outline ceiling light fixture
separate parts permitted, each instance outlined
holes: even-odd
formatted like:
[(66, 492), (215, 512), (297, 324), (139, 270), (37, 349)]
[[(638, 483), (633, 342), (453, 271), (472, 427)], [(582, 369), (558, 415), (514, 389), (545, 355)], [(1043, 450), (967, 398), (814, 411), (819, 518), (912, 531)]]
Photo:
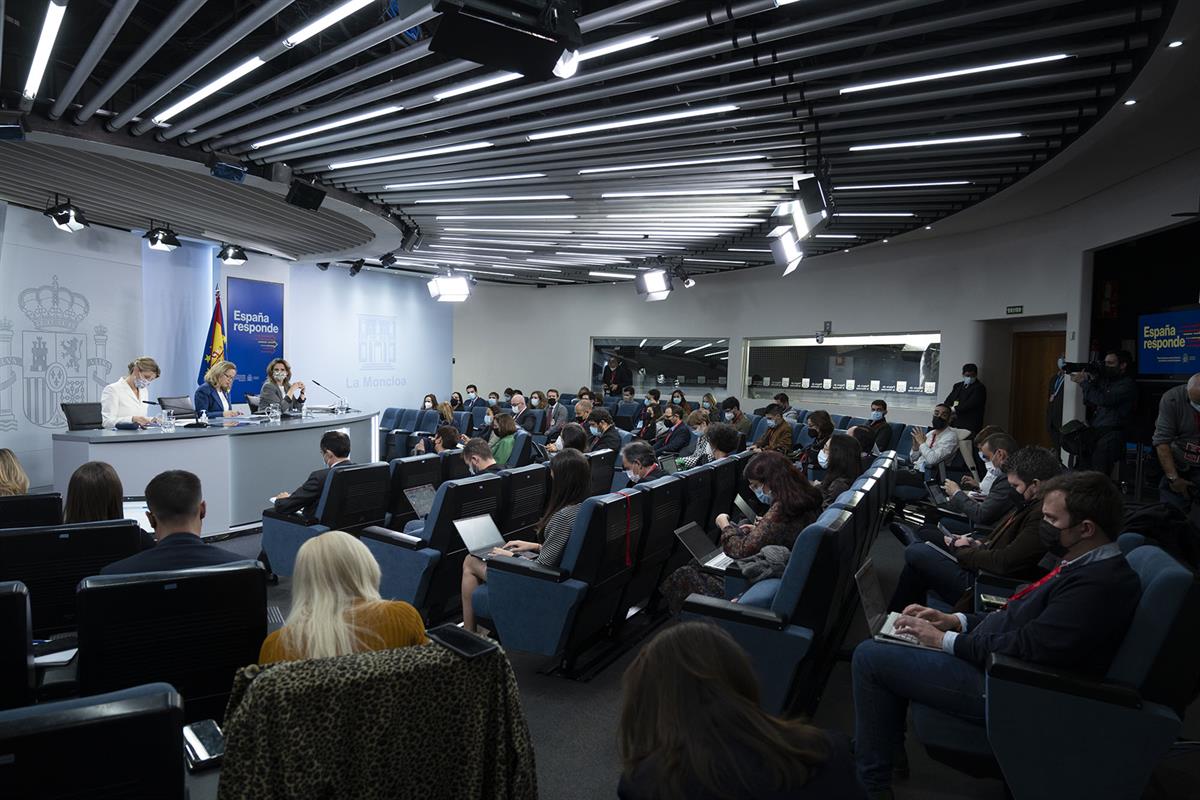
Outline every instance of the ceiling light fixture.
[(432, 249), (439, 249), (481, 251), (526, 254), (533, 253), (533, 250), (501, 248), (455, 245), (428, 245)]
[(745, 161), (766, 159), (765, 155), (737, 155), (733, 156), (638, 164), (607, 167), (582, 169), (577, 172), (581, 175), (669, 168)]
[(569, 214), (556, 214), (542, 215), (537, 214), (533, 215), (436, 215), (437, 221), (491, 220), (573, 220), (578, 219), (577, 215)]
[(77, 232), (91, 226), (78, 207), (72, 204), (69, 197), (62, 203), (57, 192), (54, 196), (54, 204), (44, 210), (43, 214), (51, 220), (55, 227), (64, 232), (71, 233)]
[(768, 254), (771, 253), (771, 249), (761, 249), (739, 248), (728, 248), (728, 252), (760, 253), (764, 253)]
[(646, 344), (648, 340), (648, 338), (643, 338), (639, 344), (639, 348), (645, 347)]
[(481, 197), (455, 197), (422, 199), (416, 200), (414, 204), (440, 204), (440, 205), (461, 203), (516, 202), (570, 200), (572, 196), (563, 194), (553, 195), (524, 195)]
[(919, 75), (871, 83), (855, 85), (840, 89), (839, 94), (845, 94), (950, 78), (1006, 69), (1051, 62), (1062, 60), (1071, 57), (1062, 53), (1032, 58), (952, 70), (943, 72)]
[(449, 233), (474, 233), (497, 234), (512, 234), (526, 236), (569, 236), (573, 231), (565, 230), (558, 231), (548, 230), (509, 229), (503, 228), (469, 228), (447, 227), (442, 229)]
[(247, 259), (247, 255), (245, 251), (242, 247), (231, 244), (224, 244), (219, 251), (219, 257), (223, 265), (228, 266), (239, 266), (246, 263)]
[(301, 43), (340, 21), (354, 12), (371, 4), (372, 0), (350, 0), (333, 9), (289, 36), (283, 40), (283, 46), (290, 48)]
[(602, 131), (619, 129), (675, 120), (729, 112), (738, 110), (738, 105), (723, 104), (715, 106), (691, 109), (663, 114), (629, 118), (616, 120), (611, 122), (557, 129), (529, 134), (525, 138), (530, 142)]
[(1123, 105), (1128, 107), (1133, 106), (1137, 104), (1137, 99), (1130, 99), (1124, 100)]
[(161, 112), (153, 116), (151, 120), (155, 125), (162, 125), (180, 113), (223, 88), (267, 63), (260, 56), (254, 56)]
[(682, 339), (676, 339), (669, 342), (662, 347), (664, 351), (674, 346), (678, 345), (682, 343)]
[(814, 238), (835, 239), (857, 239), (858, 235), (844, 234), (816, 234)]
[(833, 217), (845, 217), (868, 218), (877, 217), (882, 218), (905, 217), (912, 217), (916, 215), (911, 212), (834, 212)]
[(170, 252), (181, 246), (181, 244), (175, 232), (166, 225), (155, 226), (154, 220), (151, 220), (151, 227), (143, 237), (149, 241), (149, 248), (153, 250), (164, 252)]
[(696, 258), (684, 258), (683, 261), (693, 263), (705, 263), (729, 265), (737, 265), (744, 266), (747, 262), (740, 261), (716, 259)]
[(472, 142), (420, 150), (410, 151), (388, 155), (343, 162), (336, 162), (329, 165), (329, 170), (334, 170), (366, 166), (383, 163), (416, 159), (439, 155), (489, 148), (495, 146), (490, 142)]
[(692, 348), (683, 352), (685, 355), (694, 353), (700, 350), (706, 349), (713, 346), (712, 342), (700, 346)]
[(1181, 40), (1174, 40), (1167, 44), (1167, 48), (1174, 49), (1180, 47), (1185, 43)]
[(495, 75), (435, 94), (434, 99), (439, 102), (454, 97), (513, 81), (524, 77), (521, 73), (503, 72)]
[(52, 1), (48, 5), (37, 44), (23, 91), (23, 105), (30, 103), (36, 98), (66, 10), (66, 0), (59, 2)]
[(384, 192), (427, 187), (498, 182), (542, 178), (546, 177), (545, 173), (536, 172), (521, 174), (438, 180), (399, 184), (388, 184), (383, 187)]
[(251, 149), (257, 149), (326, 131), (394, 113), (404, 110), (404, 106), (393, 105), (345, 118), (329, 122), (262, 140), (251, 144)]
[(353, 277), (360, 273), (365, 265), (365, 259), (357, 259), (351, 263), (349, 270), (349, 276)]
[(918, 188), (965, 185), (969, 185), (973, 182), (965, 180), (958, 180), (956, 181), (941, 181), (923, 182), (880, 184), (843, 185), (833, 187), (833, 191), (846, 191), (880, 189)]
[(601, 198), (606, 199), (665, 197), (700, 196), (716, 196), (762, 194), (768, 190), (760, 188), (730, 189), (676, 190), (632, 192), (620, 192), (602, 193)]
[(447, 242), (461, 242), (491, 244), (523, 245), (532, 246), (556, 246), (557, 242), (549, 241), (485, 238), (452, 236), (442, 236), (438, 241)]
[(862, 145), (855, 145), (848, 148), (851, 152), (918, 147), (987, 141), (1002, 140), (1021, 138), (1025, 134), (1018, 132), (1007, 132), (1003, 133), (974, 135), (968, 136), (943, 138), (935, 139), (913, 140)]
[(452, 275), (434, 277), (426, 284), (431, 297), (439, 302), (465, 302), (470, 295), (470, 284), (467, 277)]
[(646, 34), (622, 39), (611, 39), (578, 51), (578, 61), (585, 61), (657, 41), (659, 36), (651, 34)]
[(592, 277), (627, 280), (636, 280), (638, 276), (631, 274), (616, 273), (599, 271), (589, 271), (588, 275)]

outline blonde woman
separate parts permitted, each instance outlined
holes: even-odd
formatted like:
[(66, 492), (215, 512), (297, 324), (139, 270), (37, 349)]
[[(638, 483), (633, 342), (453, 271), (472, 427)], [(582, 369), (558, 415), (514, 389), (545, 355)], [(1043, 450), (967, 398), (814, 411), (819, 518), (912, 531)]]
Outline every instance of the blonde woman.
[(0, 496), (23, 495), (28, 493), (29, 480), (19, 461), (12, 450), (5, 448), (0, 448)]
[(367, 651), (392, 649), (427, 643), (423, 621), (414, 607), (405, 602), (382, 600), (379, 591), (381, 574), (379, 565), (366, 546), (356, 538), (342, 531), (329, 531), (305, 542), (297, 553), (293, 578), (291, 611), (283, 628), (268, 635), (260, 651), (259, 663), (331, 657)]
[(232, 362), (223, 360), (212, 365), (205, 375), (204, 382), (194, 393), (194, 405), (197, 415), (204, 411), (210, 416), (239, 417), (241, 412), (233, 409), (229, 395), (230, 390), (237, 373), (237, 366)]
[(128, 364), (128, 375), (103, 388), (101, 398), (102, 427), (113, 428), (122, 423), (127, 424), (131, 423), (144, 427), (150, 424), (151, 420), (147, 413), (148, 388), (151, 382), (160, 376), (161, 370), (153, 358), (146, 356), (139, 356)]
[(291, 383), (292, 373), (290, 365), (285, 359), (277, 358), (268, 363), (267, 378), (260, 391), (259, 410), (264, 411), (272, 405), (278, 406), (281, 412), (301, 412), (305, 401), (305, 384), (301, 382)]

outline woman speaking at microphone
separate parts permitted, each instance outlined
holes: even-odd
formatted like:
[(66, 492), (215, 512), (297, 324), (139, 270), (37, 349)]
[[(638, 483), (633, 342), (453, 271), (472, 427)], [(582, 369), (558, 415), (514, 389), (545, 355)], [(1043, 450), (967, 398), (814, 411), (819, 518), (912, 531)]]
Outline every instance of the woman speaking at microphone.
[(305, 401), (305, 384), (299, 381), (294, 384), (291, 383), (292, 371), (287, 361), (281, 358), (271, 360), (267, 368), (267, 378), (263, 385), (260, 393), (259, 410), (263, 411), (273, 404), (278, 406), (281, 412), (301, 412)]

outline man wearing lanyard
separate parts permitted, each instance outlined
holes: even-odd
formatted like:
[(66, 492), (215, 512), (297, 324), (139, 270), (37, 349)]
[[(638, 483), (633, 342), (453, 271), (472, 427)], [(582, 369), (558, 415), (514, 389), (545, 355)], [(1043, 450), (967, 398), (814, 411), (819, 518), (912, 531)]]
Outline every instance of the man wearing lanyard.
[(1160, 501), (1178, 507), (1186, 513), (1196, 498), (1197, 484), (1200, 480), (1200, 372), (1191, 377), (1187, 384), (1176, 386), (1164, 393), (1160, 401), (1152, 442), (1164, 474), (1160, 484)]
[(1057, 360), (1058, 369), (1049, 381), (1049, 395), (1046, 418), (1047, 429), (1056, 450), (1061, 447), (1061, 437), (1060, 430), (1062, 425), (1063, 405), (1063, 395), (1062, 388), (1067, 376), (1063, 369), (1065, 362), (1064, 356), (1060, 355)]
[(924, 648), (867, 640), (855, 648), (852, 669), (856, 715), (856, 756), (860, 780), (871, 797), (891, 797), (890, 781), (898, 754), (902, 757), (908, 703), (916, 702), (982, 725), (985, 721), (984, 666), (989, 653), (997, 653), (1048, 666), (1068, 666), (1076, 672), (1100, 676), (1107, 671), (1136, 608), (1141, 590), (1139, 578), (1128, 564), (1114, 540), (1121, 529), (1123, 506), (1121, 494), (1108, 477), (1096, 472), (1074, 472), (1050, 480), (1044, 486), (1042, 536), (1063, 562), (1044, 578), (1013, 595), (1004, 609), (990, 614), (948, 614), (918, 605), (910, 605), (895, 625), (896, 632), (913, 635)]

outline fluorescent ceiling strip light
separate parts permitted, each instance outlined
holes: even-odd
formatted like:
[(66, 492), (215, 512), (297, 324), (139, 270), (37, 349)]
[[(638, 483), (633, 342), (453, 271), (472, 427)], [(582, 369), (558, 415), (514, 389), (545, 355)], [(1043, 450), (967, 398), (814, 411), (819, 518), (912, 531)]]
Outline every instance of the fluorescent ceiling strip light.
[(486, 247), (481, 247), (458, 245), (444, 245), (432, 244), (428, 246), (433, 249), (465, 250), (493, 252), (503, 252), (525, 254), (535, 252), (530, 250)]
[(588, 274), (591, 277), (628, 280), (635, 280), (637, 275), (607, 272), (597, 271), (589, 271)]
[(740, 265), (745, 265), (747, 262), (742, 261), (696, 258), (684, 258), (683, 261), (694, 263), (710, 263), (717, 264)]
[(354, 116), (330, 122), (256, 142), (251, 145), (251, 149), (258, 149), (275, 144), (337, 128), (398, 112), (404, 109), (404, 106), (395, 105), (385, 107)]
[(602, 193), (600, 198), (607, 199), (662, 197), (699, 196), (739, 195), (746, 194), (762, 194), (767, 190), (760, 188), (752, 189), (718, 189), (696, 190), (677, 190), (630, 192), (620, 192)]
[(441, 236), (439, 241), (446, 242), (450, 241), (461, 242), (493, 244), (525, 245), (534, 246), (556, 246), (557, 242), (549, 241), (521, 240), (499, 239), (467, 237), (451, 236)]
[(647, 341), (648, 341), (648, 338), (643, 338), (639, 344), (639, 348), (643, 347), (645, 346)]
[(948, 71), (907, 77), (865, 84), (854, 85), (840, 89), (839, 94), (845, 94), (950, 78), (1050, 62), (1066, 59), (1070, 55), (1061, 53), (1052, 55), (979, 66)]
[(485, 220), (571, 220), (578, 219), (577, 215), (569, 214), (561, 214), (557, 215), (437, 215), (435, 220), (442, 221)]
[(762, 219), (745, 219), (746, 214), (731, 214), (727, 213), (715, 214), (694, 213), (682, 214), (655, 214), (648, 218), (646, 214), (633, 214), (624, 213), (620, 214), (608, 214), (604, 216), (609, 219), (640, 220), (653, 222), (661, 220), (726, 220), (734, 222), (762, 223)]
[(456, 271), (484, 275), (502, 277), (508, 277), (513, 278), (518, 277), (512, 273), (496, 272), (484, 270), (465, 268), (461, 268)]
[(557, 256), (570, 257), (575, 257), (584, 260), (592, 260), (603, 259), (611, 261), (615, 261), (628, 262), (628, 259), (608, 253), (564, 252), (559, 251), (553, 254)]
[(684, 354), (690, 354), (710, 347), (714, 344), (710, 342), (700, 346), (684, 351)]
[(545, 201), (558, 200), (571, 200), (571, 195), (554, 194), (556, 195), (517, 195), (513, 196), (433, 198), (416, 200), (414, 204), (443, 204), (472, 203), (503, 202)]
[(1008, 132), (1004, 133), (976, 135), (935, 139), (914, 140), (863, 145), (854, 145), (849, 148), (850, 152), (919, 147), (950, 144), (1012, 139), (1021, 137), (1025, 134), (1018, 132)]
[(383, 163), (416, 159), (433, 156), (489, 148), (495, 146), (490, 142), (472, 142), (420, 150), (410, 151), (388, 155), (343, 162), (336, 162), (329, 165), (330, 170), (359, 167)]
[(668, 168), (766, 159), (765, 155), (738, 155), (732, 156), (663, 162), (583, 169), (577, 172), (581, 175)]
[(665, 350), (682, 343), (682, 339), (675, 339), (662, 347), (662, 350), (666, 351)]
[(704, 355), (707, 357), (709, 357), (729, 352), (729, 348), (725, 348), (717, 350), (711, 352)]
[(546, 177), (546, 173), (532, 173), (508, 175), (438, 180), (399, 184), (388, 184), (383, 187), (384, 191), (394, 191), (417, 188), (439, 186), (498, 182), (542, 178)]
[(660, 244), (648, 242), (644, 244), (624, 244), (597, 242), (589, 242), (585, 244), (566, 244), (562, 246), (570, 248), (591, 248), (603, 250), (611, 249), (620, 250), (650, 251), (659, 249), (670, 250), (683, 250), (687, 249), (686, 247)]
[(530, 271), (548, 273), (561, 273), (563, 270), (544, 267), (539, 267), (527, 266), (510, 263), (507, 263), (502, 266), (506, 269)]
[[(720, 360), (724, 361), (728, 361), (729, 360), (729, 356), (725, 356), (720, 359)], [(777, 2), (780, 2), (780, 0), (777, 0)]]
[(629, 118), (603, 123), (565, 128), (533, 133), (526, 136), (528, 142), (624, 128), (727, 112), (738, 110), (738, 106), (731, 104), (719, 105), (663, 114)]
[(833, 239), (857, 239), (858, 235), (844, 234), (816, 234), (814, 238)]
[(833, 191), (845, 191), (881, 189), (918, 188), (948, 186), (970, 185), (973, 182), (965, 180), (958, 181), (942, 181), (924, 182), (881, 184), (872, 184), (852, 185), (834, 186)]
[(728, 248), (728, 252), (762, 253), (770, 254), (772, 251), (769, 249), (760, 249), (738, 248)]
[(912, 217), (916, 215), (912, 212), (836, 212), (831, 216), (836, 217), (845, 217), (868, 218), (876, 217), (881, 218), (904, 217)]
[(283, 43), (286, 47), (290, 48), (309, 39), (329, 27), (337, 23), (354, 12), (371, 4), (372, 0), (348, 0), (284, 39)]
[(262, 66), (266, 63), (261, 57), (254, 56), (158, 114), (152, 117), (152, 122), (157, 125), (161, 125), (173, 117), (249, 73)]
[(579, 51), (577, 58), (581, 61), (585, 61), (606, 55), (657, 41), (660, 38), (652, 33), (628, 38), (609, 40)]
[(722, 344), (726, 342), (726, 339), (719, 339), (721, 340), (717, 340), (714, 344)]
[(435, 101), (440, 101), (490, 87), (513, 81), (524, 77), (521, 73), (503, 72), (487, 78), (472, 82), (438, 93), (434, 95)]
[[(529, 263), (544, 264), (580, 268), (588, 266), (589, 263), (595, 263), (595, 260), (586, 261), (576, 260), (560, 260), (544, 259), (526, 258), (524, 262)], [(616, 260), (608, 263), (618, 263)]]
[(549, 230), (536, 230), (493, 228), (469, 228), (447, 227), (443, 229), (445, 232), (462, 233), (514, 234), (528, 236), (565, 236), (573, 234), (568, 230), (557, 231)]
[[(66, 4), (61, 5), (55, 2), (50, 2), (47, 8), (42, 27), (23, 91), (23, 99), (30, 101), (36, 98), (41, 83), (66, 10)], [(0, 25), (4, 22), (0, 18)]]

